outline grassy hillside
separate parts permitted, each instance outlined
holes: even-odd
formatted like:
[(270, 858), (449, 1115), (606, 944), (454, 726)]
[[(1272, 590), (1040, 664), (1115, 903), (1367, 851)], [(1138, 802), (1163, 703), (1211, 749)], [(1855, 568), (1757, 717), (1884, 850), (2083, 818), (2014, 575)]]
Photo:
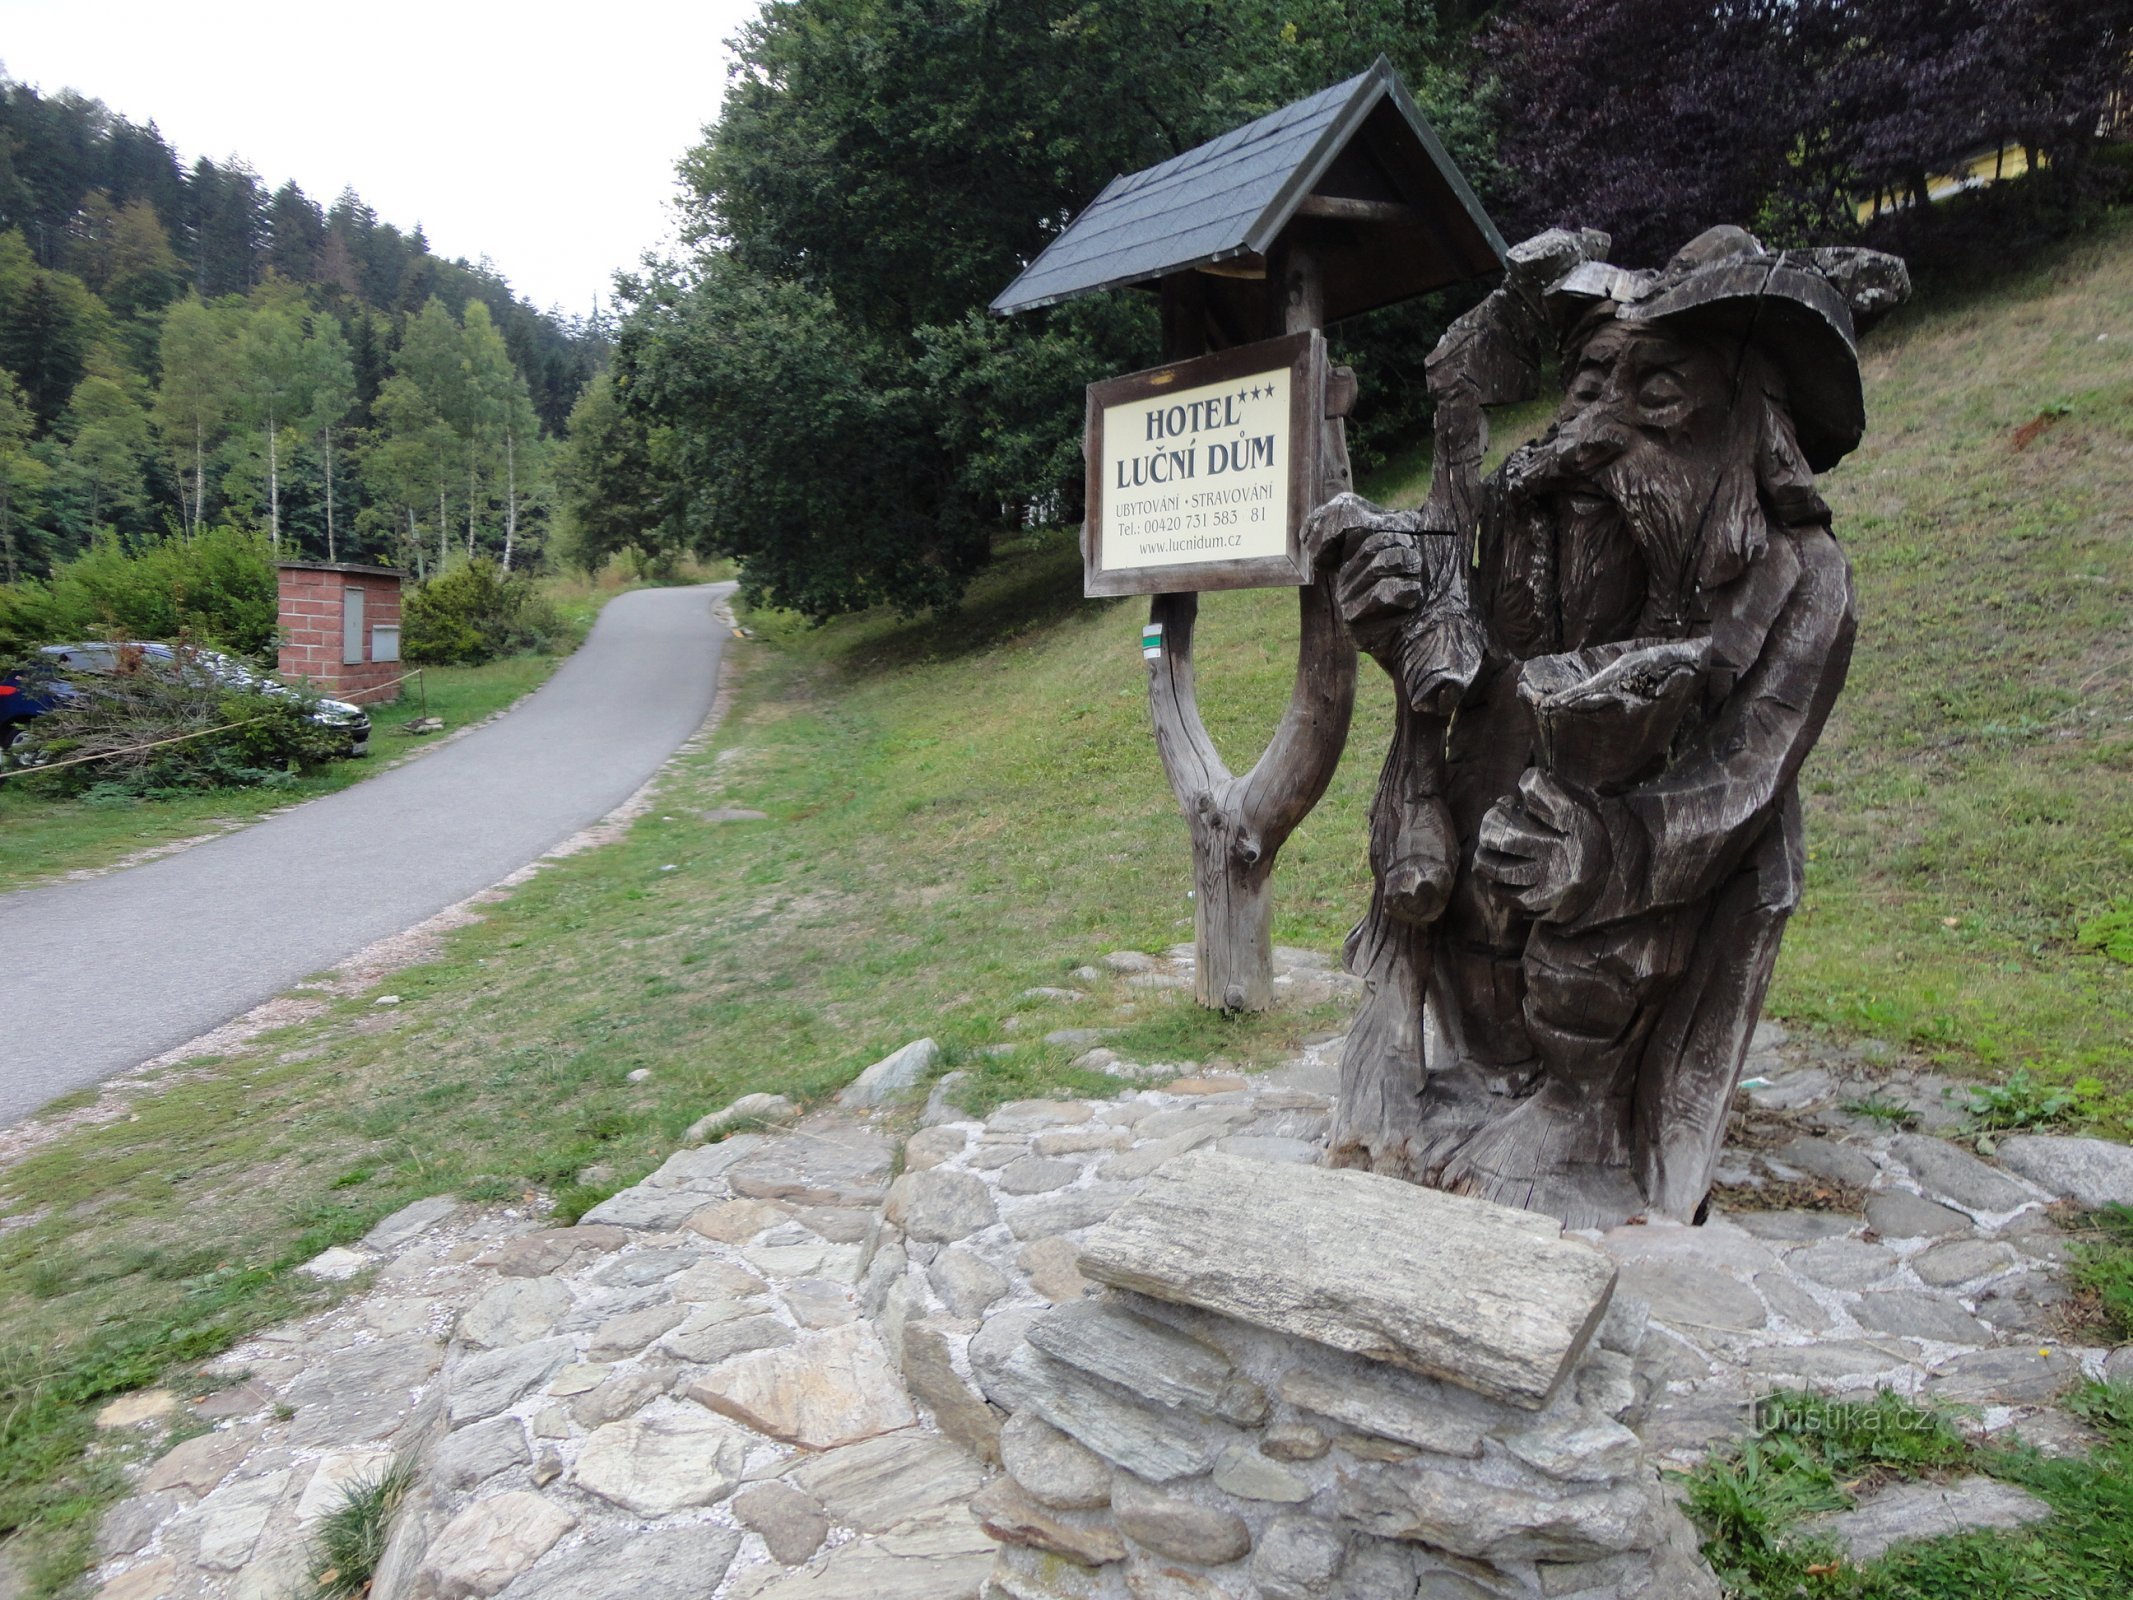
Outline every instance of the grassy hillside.
[(2133, 919), (2133, 230), (2120, 225), (2013, 282), (1932, 302), (1873, 337), (1866, 350), (1870, 437), (1828, 485), (1858, 576), (1864, 616), (1851, 686), (1809, 771), (1810, 896), (1788, 939), (1773, 1008), (1996, 1069), (2030, 1060), (2059, 1074), (2095, 1074), (2121, 1096), (2133, 1079), (2133, 937), (2115, 961), (2096, 947)]
[[(485, 1200), (544, 1190), (571, 1213), (650, 1168), (697, 1115), (753, 1089), (817, 1096), (910, 1037), (935, 1035), (983, 1098), (1087, 1083), (1041, 1035), (1065, 1024), (1116, 1027), (1122, 1052), (1159, 1060), (1268, 1057), (1330, 1016), (1227, 1019), (1108, 984), (1080, 1007), (1030, 1003), (1021, 994), (1114, 947), (1160, 947), (1190, 937), (1189, 857), (1149, 736), (1135, 604), (1082, 602), (1071, 538), (1053, 534), (1012, 552), (950, 621), (856, 618), (821, 630), (760, 618), (761, 640), (733, 648), (743, 678), (733, 712), (706, 749), (678, 762), (651, 812), (619, 842), (555, 866), (448, 943), (440, 960), (389, 979), (397, 1008), (346, 999), (324, 1017), (135, 1098), (132, 1119), (68, 1131), (0, 1175), (0, 1529), (32, 1527), (46, 1584), (73, 1570), (111, 1467), (85, 1443), (89, 1406), (322, 1291), (288, 1269), (410, 1198), (446, 1190)], [(1811, 770), (1811, 896), (1787, 943), (1773, 1008), (1791, 1018), (1875, 1035), (1980, 1072), (2027, 1061), (2048, 1075), (2098, 1077), (2089, 1113), (2120, 1125), (2133, 1072), (2133, 968), (2081, 946), (2133, 889), (2133, 228), (2118, 227), (1995, 292), (1910, 312), (1869, 344), (1870, 444), (1826, 483), (1859, 570), (1866, 624), (1851, 689)], [(1349, 752), (1324, 803), (1291, 840), (1278, 871), (1278, 939), (1332, 951), (1364, 903), (1363, 813), (1391, 720), (1385, 683), (1367, 668)], [(1199, 653), (1204, 712), (1219, 744), (1240, 764), (1257, 752), (1288, 690), (1295, 597), (1266, 591), (1209, 597)], [(1380, 478), (1387, 498), (1419, 494), (1418, 461)], [(2019, 451), (2015, 432), (2042, 414), (2057, 420)]]

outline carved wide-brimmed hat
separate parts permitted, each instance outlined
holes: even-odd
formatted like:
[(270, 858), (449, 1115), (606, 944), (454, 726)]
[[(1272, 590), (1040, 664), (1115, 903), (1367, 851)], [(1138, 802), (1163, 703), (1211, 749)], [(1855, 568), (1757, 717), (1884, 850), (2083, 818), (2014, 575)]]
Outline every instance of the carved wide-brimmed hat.
[(1579, 345), (1607, 320), (1719, 334), (1752, 343), (1777, 368), (1786, 382), (1792, 419), (1803, 453), (1815, 472), (1828, 471), (1858, 445), (1866, 424), (1856, 335), (1907, 299), (1911, 285), (1902, 259), (1878, 251), (1842, 248), (1771, 252), (1743, 229), (1720, 226), (1697, 237), (1658, 272), (1628, 270), (1586, 259), (1549, 287), (1542, 297), (1560, 338)]

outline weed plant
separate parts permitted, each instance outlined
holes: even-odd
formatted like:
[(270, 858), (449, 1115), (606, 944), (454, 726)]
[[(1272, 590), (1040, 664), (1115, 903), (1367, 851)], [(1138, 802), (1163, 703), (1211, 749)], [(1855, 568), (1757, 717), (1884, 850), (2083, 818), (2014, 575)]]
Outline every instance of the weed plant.
[(414, 1482), (413, 1463), (400, 1459), (377, 1478), (358, 1481), (345, 1489), (342, 1500), (321, 1522), (309, 1572), (313, 1600), (358, 1600), (367, 1594), (391, 1533), (393, 1520)]
[(1844, 1102), (1841, 1108), (1848, 1113), (1873, 1120), (1893, 1129), (1907, 1129), (1919, 1121), (1918, 1112), (1876, 1092), (1860, 1098)]
[(2023, 1130), (2052, 1124), (2066, 1119), (2080, 1101), (2078, 1088), (2048, 1086), (2038, 1081), (2027, 1068), (2017, 1069), (2004, 1083), (1971, 1085), (1963, 1092), (1962, 1110), (1971, 1128), (1988, 1132)]
[(2093, 1296), (2108, 1337), (2115, 1343), (2133, 1342), (2133, 1208), (2113, 1204), (2090, 1218), (2092, 1237), (2069, 1247), (2071, 1276), (2075, 1286)]

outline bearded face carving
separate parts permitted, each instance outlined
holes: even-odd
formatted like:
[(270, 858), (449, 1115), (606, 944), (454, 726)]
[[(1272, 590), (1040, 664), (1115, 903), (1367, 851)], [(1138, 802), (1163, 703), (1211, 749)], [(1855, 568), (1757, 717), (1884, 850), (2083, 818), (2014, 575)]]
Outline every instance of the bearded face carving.
[[(1854, 629), (1850, 576), (1813, 478), (1855, 445), (1863, 420), (1850, 305), (1887, 309), (1903, 297), (1902, 264), (1864, 251), (1774, 256), (1738, 229), (1704, 235), (1660, 274), (1626, 273), (1593, 260), (1605, 239), (1551, 233), (1514, 250), (1507, 284), (1451, 331), (1430, 364), (1438, 404), (1440, 477), (1422, 513), (1389, 513), (1348, 496), (1321, 510), (1314, 538), (1338, 565), (1339, 599), (1357, 639), (1401, 685), (1399, 722), (1372, 816), (1373, 907), (1347, 950), (1370, 990), (1345, 1054), (1334, 1158), (1600, 1227), (1641, 1215), (1693, 1216), (1707, 1194), (1725, 1117), (1805, 862), (1795, 778), (1843, 683)], [(1480, 482), (1480, 405), (1517, 396), (1547, 325), (1557, 332), (1566, 395), (1550, 430)]]

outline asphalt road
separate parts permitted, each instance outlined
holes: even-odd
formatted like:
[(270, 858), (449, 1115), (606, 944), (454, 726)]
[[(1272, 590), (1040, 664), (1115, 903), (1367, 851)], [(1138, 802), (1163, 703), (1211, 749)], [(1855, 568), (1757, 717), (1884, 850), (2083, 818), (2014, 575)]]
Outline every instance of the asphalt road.
[(379, 939), (403, 931), (523, 866), (628, 798), (701, 723), (712, 705), (724, 632), (712, 612), (731, 584), (631, 592), (608, 603), (586, 643), (529, 699), (500, 719), (420, 759), (201, 846), (100, 878), (0, 895), (0, 1126), (12, 1124), (54, 1097), (133, 1067), (220, 1024)]

